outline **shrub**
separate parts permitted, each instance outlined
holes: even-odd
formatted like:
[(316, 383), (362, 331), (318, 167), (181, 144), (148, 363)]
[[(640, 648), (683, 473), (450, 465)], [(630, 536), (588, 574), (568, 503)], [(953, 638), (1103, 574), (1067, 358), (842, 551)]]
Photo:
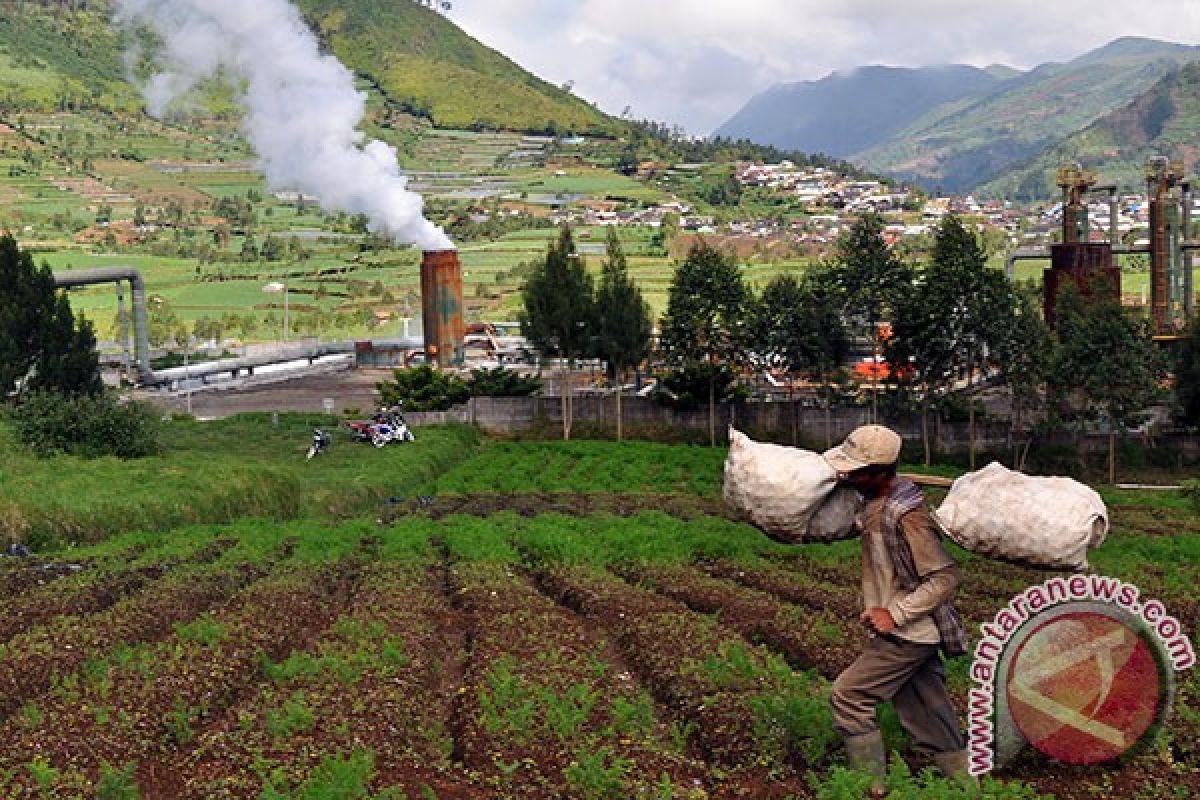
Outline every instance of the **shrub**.
[(653, 396), (662, 405), (680, 411), (694, 410), (708, 406), (710, 387), (709, 381), (715, 370), (715, 379), (713, 387), (716, 402), (721, 403), (742, 398), (746, 395), (737, 384), (732, 370), (726, 364), (713, 367), (706, 364), (695, 366), (688, 366), (670, 371), (662, 376)]
[(494, 368), (477, 368), (472, 370), (471, 377), (467, 384), (471, 396), (510, 397), (521, 397), (530, 396), (542, 388), (542, 382), (533, 376), (524, 376), (517, 372), (503, 367)]
[(91, 458), (110, 456), (121, 458), (139, 458), (159, 452), (159, 428), (157, 412), (147, 404), (136, 402), (122, 402), (111, 394), (66, 396), (50, 392), (27, 394), (13, 414), (18, 436), (38, 456), (47, 456), (62, 453)]
[(105, 762), (101, 766), (101, 776), (95, 788), (97, 800), (140, 800), (141, 795), (135, 780), (136, 764), (130, 763), (119, 769)]
[(409, 369), (397, 369), (393, 371), (394, 381), (377, 383), (377, 388), (385, 405), (403, 404), (406, 411), (435, 411), (448, 409), (454, 405), (466, 402), (470, 395), (467, 384), (456, 376), (436, 369), (428, 364)]

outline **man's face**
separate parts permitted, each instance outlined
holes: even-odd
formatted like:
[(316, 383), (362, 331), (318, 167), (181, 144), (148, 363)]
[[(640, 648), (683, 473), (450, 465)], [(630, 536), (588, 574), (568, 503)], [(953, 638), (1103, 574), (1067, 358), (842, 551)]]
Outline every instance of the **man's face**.
[(839, 474), (839, 481), (869, 497), (878, 496), (887, 486), (890, 479), (888, 475), (877, 471), (866, 469), (861, 469), (846, 473)]

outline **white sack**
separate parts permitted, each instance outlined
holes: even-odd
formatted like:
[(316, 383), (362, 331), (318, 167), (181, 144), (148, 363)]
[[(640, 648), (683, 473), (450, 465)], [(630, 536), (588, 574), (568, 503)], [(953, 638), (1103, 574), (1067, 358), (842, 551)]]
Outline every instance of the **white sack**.
[(851, 537), (857, 535), (854, 526), (857, 515), (863, 506), (863, 497), (858, 491), (847, 486), (842, 486), (835, 489), (820, 506), (810, 521), (805, 536), (805, 541), (830, 542)]
[(933, 514), (935, 520), (950, 538), (966, 549), (984, 556), (1040, 567), (1080, 570), (1087, 568), (1087, 551), (1102, 544), (1108, 529), (1107, 511), (1102, 499), (1094, 490), (1070, 478), (1028, 476), (993, 462), (986, 467), (957, 479), (942, 504)]
[[(793, 543), (807, 540), (810, 522), (822, 504), (835, 490), (837, 479), (836, 473), (820, 454), (795, 448), (756, 442), (731, 427), (729, 452), (725, 463), (723, 492), (725, 501), (744, 515), (755, 525), (774, 538)], [(836, 519), (822, 520), (823, 529), (837, 528)]]

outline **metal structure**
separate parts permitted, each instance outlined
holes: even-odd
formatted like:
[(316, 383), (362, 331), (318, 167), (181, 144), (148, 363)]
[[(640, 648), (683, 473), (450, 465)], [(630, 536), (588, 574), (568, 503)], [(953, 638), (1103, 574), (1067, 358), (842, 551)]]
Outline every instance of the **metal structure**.
[(1061, 166), (1057, 176), (1057, 184), (1062, 190), (1063, 244), (1073, 244), (1088, 241), (1089, 231), (1088, 211), (1085, 196), (1096, 183), (1096, 176), (1092, 171), (1083, 169), (1078, 163)]
[(136, 269), (125, 267), (86, 269), (55, 273), (54, 278), (57, 287), (64, 288), (110, 283), (117, 284), (118, 314), (121, 324), (122, 348), (128, 353), (127, 327), (121, 283), (126, 281), (130, 282), (132, 295), (134, 339), (137, 378), (139, 383), (147, 384), (155, 381), (155, 375), (150, 366), (150, 349), (148, 339), (148, 325), (146, 308), (145, 285), (140, 273)]
[[(1062, 242), (1050, 247), (1051, 266), (1043, 273), (1044, 318), (1052, 328), (1056, 323), (1056, 309), (1060, 289), (1067, 284), (1074, 285), (1086, 299), (1120, 302), (1120, 271), (1114, 260), (1114, 249), (1119, 241), (1116, 185), (1098, 186), (1094, 172), (1084, 169), (1077, 163), (1062, 166), (1058, 171), (1057, 184), (1062, 190)], [(1094, 191), (1106, 191), (1109, 198), (1109, 242), (1091, 242), (1086, 194)]]
[[(1150, 210), (1150, 247), (1121, 247), (1118, 226), (1118, 194), (1116, 185), (1097, 185), (1095, 174), (1076, 163), (1065, 165), (1058, 170), (1057, 184), (1062, 190), (1062, 244), (1052, 246), (1050, 253), (1026, 250), (1010, 254), (1006, 267), (1011, 278), (1016, 261), (1050, 256), (1052, 265), (1044, 275), (1045, 317), (1053, 325), (1055, 300), (1059, 288), (1068, 281), (1077, 285), (1085, 296), (1120, 299), (1120, 272), (1114, 260), (1115, 255), (1147, 254), (1151, 262), (1151, 317), (1155, 339), (1168, 340), (1179, 338), (1194, 315), (1193, 253), (1200, 249), (1200, 242), (1193, 240), (1193, 194), (1182, 164), (1160, 157), (1148, 159), (1145, 169)], [(1107, 244), (1091, 242), (1085, 196), (1094, 192), (1107, 192), (1109, 208), (1109, 240)]]
[(1182, 334), (1194, 312), (1194, 293), (1190, 252), (1196, 248), (1189, 240), (1191, 235), (1192, 197), (1190, 182), (1186, 180), (1183, 165), (1157, 156), (1147, 161), (1145, 171), (1150, 206), (1151, 306), (1154, 334), (1160, 338), (1171, 338)]
[(464, 362), (464, 337), (462, 268), (457, 250), (424, 251), (421, 267), (421, 288), (423, 328), (427, 361), (436, 362), (440, 367), (457, 366)]
[(1114, 259), (1114, 250), (1110, 244), (1075, 242), (1068, 244), (1056, 244), (1051, 247), (1051, 267), (1044, 271), (1043, 277), (1045, 305), (1044, 313), (1047, 324), (1055, 328), (1057, 319), (1056, 308), (1060, 289), (1068, 283), (1074, 285), (1086, 300), (1120, 303), (1121, 272)]

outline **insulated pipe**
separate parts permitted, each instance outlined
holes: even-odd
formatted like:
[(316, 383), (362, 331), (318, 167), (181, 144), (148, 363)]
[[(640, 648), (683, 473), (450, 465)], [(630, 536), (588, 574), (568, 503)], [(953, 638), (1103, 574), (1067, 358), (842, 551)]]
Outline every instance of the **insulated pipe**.
[(1118, 246), (1120, 241), (1118, 220), (1119, 210), (1119, 200), (1116, 187), (1112, 187), (1109, 192), (1110, 232), (1110, 243), (1114, 248)]
[(135, 269), (127, 267), (110, 267), (59, 272), (54, 275), (56, 286), (62, 288), (118, 282), (128, 280), (132, 288), (132, 299), (134, 314), (134, 332), (138, 379), (142, 383), (150, 383), (154, 381), (154, 373), (149, 364), (148, 326), (145, 299), (145, 285), (140, 273)]
[(1051, 254), (1049, 250), (1040, 248), (1033, 249), (1027, 248), (1021, 248), (1010, 253), (1006, 259), (1005, 268), (1006, 275), (1009, 281), (1013, 281), (1015, 274), (1015, 262), (1022, 260), (1035, 260), (1040, 259), (1047, 260), (1051, 259)]
[(129, 335), (129, 321), (125, 305), (124, 290), (121, 282), (116, 282), (116, 290), (118, 310), (118, 328), (122, 359), (122, 380), (130, 380), (132, 373), (132, 366)]
[(1182, 239), (1185, 241), (1191, 241), (1193, 236), (1192, 226), (1193, 218), (1193, 197), (1190, 182), (1182, 182)]
[(1194, 318), (1195, 313), (1194, 262), (1193, 251), (1200, 250), (1200, 242), (1186, 242), (1180, 247), (1185, 256), (1184, 283), (1185, 298), (1184, 296), (1185, 314), (1189, 320)]

